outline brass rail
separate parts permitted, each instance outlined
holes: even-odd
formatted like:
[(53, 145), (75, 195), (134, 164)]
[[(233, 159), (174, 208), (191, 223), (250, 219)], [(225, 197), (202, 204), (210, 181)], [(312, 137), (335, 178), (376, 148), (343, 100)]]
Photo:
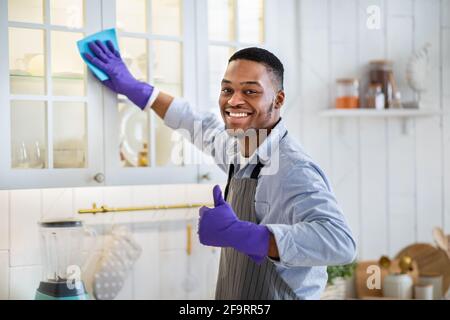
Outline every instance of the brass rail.
[(124, 207), (114, 208), (104, 205), (98, 208), (96, 203), (93, 203), (92, 209), (82, 209), (78, 210), (78, 214), (95, 214), (100, 213), (119, 212), (142, 211), (156, 210), (173, 209), (183, 209), (196, 208), (204, 206), (212, 207), (215, 205), (208, 203), (197, 203), (189, 204), (167, 205), (156, 205), (150, 206), (128, 207)]

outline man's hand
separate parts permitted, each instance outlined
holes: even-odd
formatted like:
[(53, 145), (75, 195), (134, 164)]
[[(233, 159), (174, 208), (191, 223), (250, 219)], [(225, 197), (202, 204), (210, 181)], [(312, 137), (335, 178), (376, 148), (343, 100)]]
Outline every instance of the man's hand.
[(109, 79), (102, 82), (102, 83), (114, 92), (125, 95), (135, 104), (142, 109), (145, 107), (154, 90), (154, 87), (144, 82), (140, 82), (132, 76), (122, 59), (118, 51), (114, 47), (113, 43), (107, 40), (106, 45), (97, 39), (95, 42), (90, 42), (88, 45), (95, 56), (85, 53), (84, 57), (95, 66), (107, 74)]
[(270, 233), (267, 227), (253, 223), (239, 220), (230, 205), (223, 199), (220, 187), (216, 185), (213, 190), (214, 204), (214, 208), (202, 207), (199, 211), (200, 218), (199, 223), (199, 230), (198, 232), (200, 241), (203, 245), (222, 247), (231, 247), (249, 256), (258, 264), (263, 262), (268, 253)]

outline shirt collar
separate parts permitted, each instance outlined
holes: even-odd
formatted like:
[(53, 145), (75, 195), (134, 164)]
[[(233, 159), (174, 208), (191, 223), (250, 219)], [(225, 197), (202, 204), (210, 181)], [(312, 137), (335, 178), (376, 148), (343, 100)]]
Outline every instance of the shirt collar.
[(238, 144), (237, 139), (233, 149), (234, 155), (230, 158), (232, 158), (234, 163), (240, 163), (243, 169), (248, 163), (255, 164), (259, 161), (264, 165), (267, 165), (273, 155), (278, 153), (278, 150), (281, 139), (283, 138), (287, 131), (285, 124), (281, 117), (273, 129), (272, 127), (270, 132), (264, 141), (260, 144), (252, 155), (248, 158), (242, 157)]

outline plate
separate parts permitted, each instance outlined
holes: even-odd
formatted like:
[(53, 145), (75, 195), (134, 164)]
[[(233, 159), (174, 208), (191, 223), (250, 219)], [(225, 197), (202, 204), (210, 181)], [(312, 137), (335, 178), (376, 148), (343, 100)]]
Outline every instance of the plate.
[(144, 143), (148, 143), (148, 116), (147, 112), (144, 112), (129, 102), (127, 102), (124, 106), (119, 115), (120, 123), (119, 127), (120, 133), (120, 150), (127, 162), (133, 166), (138, 167), (139, 152), (144, 148)]

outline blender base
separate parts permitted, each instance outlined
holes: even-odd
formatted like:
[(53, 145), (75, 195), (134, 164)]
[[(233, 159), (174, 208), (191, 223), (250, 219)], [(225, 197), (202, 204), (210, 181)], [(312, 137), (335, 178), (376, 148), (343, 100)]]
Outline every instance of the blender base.
[(70, 288), (66, 281), (49, 281), (51, 282), (42, 281), (39, 286), (36, 292), (35, 296), (35, 300), (90, 300), (89, 296), (82, 281), (72, 283)]

